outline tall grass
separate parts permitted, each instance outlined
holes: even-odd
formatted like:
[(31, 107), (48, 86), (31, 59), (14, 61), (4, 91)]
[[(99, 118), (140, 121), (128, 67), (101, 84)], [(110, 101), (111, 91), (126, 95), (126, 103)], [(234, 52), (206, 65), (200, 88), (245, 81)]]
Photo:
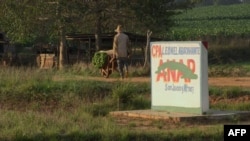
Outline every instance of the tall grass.
[(58, 110), (52, 113), (41, 113), (32, 111), (22, 112), (4, 110), (0, 110), (1, 115), (0, 119), (1, 123), (0, 132), (1, 130), (0, 139), (8, 141), (26, 140), (45, 141), (64, 140), (76, 141), (85, 140), (92, 140), (96, 141), (100, 140), (104, 141), (113, 140), (131, 140), (140, 141), (149, 140), (153, 141), (174, 140), (219, 140), (223, 139), (221, 135), (222, 131), (221, 125), (212, 126), (207, 128), (198, 128), (190, 129), (190, 127), (185, 127), (184, 125), (181, 129), (163, 130), (159, 129), (155, 130), (133, 130), (133, 128), (117, 126), (115, 122), (111, 119), (106, 117), (93, 117), (86, 113), (82, 111), (81, 107), (80, 107), (71, 112), (66, 112), (63, 110)]
[[(70, 70), (61, 71), (49, 70), (38, 70), (35, 68), (1, 68), (0, 73), (0, 140), (11, 141), (33, 140), (40, 141), (68, 140), (72, 141), (85, 140), (109, 140), (131, 140), (140, 141), (149, 140), (153, 141), (166, 140), (223, 140), (222, 132), (223, 126), (219, 124), (208, 126), (199, 126), (201, 123), (194, 123), (190, 124), (186, 123), (172, 124), (163, 121), (150, 124), (156, 128), (141, 128), (137, 129), (137, 125), (131, 121), (129, 125), (118, 125), (115, 119), (109, 116), (109, 112), (116, 110), (123, 110), (150, 109), (150, 82), (139, 83), (116, 81), (112, 82), (88, 80), (84, 78), (84, 72), (80, 72), (73, 74), (69, 74)], [(240, 93), (242, 89), (236, 89), (225, 91), (225, 97)], [(236, 105), (232, 108), (244, 108), (244, 105)], [(60, 81), (54, 79), (55, 76), (61, 76)], [(70, 77), (77, 78), (77, 76), (81, 79), (63, 79)], [(212, 90), (211, 93), (218, 95), (216, 90)], [(213, 107), (216, 108), (220, 107), (220, 105)], [(229, 109), (233, 107), (225, 107)]]

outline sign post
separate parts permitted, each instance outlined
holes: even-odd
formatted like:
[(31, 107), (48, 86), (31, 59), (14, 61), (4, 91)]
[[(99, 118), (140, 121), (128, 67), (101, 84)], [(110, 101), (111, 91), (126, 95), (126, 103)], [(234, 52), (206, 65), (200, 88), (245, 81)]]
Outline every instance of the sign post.
[(152, 100), (151, 105), (151, 109), (156, 110), (172, 112), (190, 113), (197, 114), (206, 114), (209, 109), (208, 80), (208, 62), (207, 43), (200, 41), (158, 41), (150, 43), (151, 59), (151, 98)]

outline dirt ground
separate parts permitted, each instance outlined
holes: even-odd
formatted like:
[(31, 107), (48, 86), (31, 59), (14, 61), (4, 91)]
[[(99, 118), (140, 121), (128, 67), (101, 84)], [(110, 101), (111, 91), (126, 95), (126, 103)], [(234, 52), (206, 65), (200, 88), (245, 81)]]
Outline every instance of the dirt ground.
[[(211, 77), (213, 78), (208, 78), (208, 82), (209, 86), (229, 86), (246, 87), (250, 87), (250, 77)], [(149, 77), (131, 77), (123, 80), (123, 81), (128, 82), (149, 82), (151, 81)], [(120, 80), (117, 78), (104, 78), (100, 76), (101, 77), (88, 77), (87, 79), (93, 80), (97, 80), (110, 82)]]
[(209, 85), (214, 86), (231, 86), (246, 87), (250, 87), (250, 77), (217, 77), (213, 78), (209, 78)]

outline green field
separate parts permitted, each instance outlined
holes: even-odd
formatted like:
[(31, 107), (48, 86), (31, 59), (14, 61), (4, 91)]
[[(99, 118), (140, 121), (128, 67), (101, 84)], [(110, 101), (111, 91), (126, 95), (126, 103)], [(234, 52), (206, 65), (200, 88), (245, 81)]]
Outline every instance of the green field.
[(175, 25), (166, 35), (168, 39), (183, 40), (197, 39), (208, 36), (212, 36), (233, 37), (238, 36), (242, 38), (249, 38), (250, 34), (250, 4), (237, 4), (233, 5), (227, 5), (223, 6), (223, 5), (216, 6), (198, 7), (188, 10), (183, 13), (173, 17)]
[(174, 25), (165, 36), (167, 40), (180, 40), (178, 41), (187, 40), (199, 40), (207, 41), (209, 46), (208, 51), (209, 51), (208, 55), (209, 65), (217, 64), (222, 65), (236, 64), (241, 62), (245, 62), (249, 63), (250, 57), (250, 53), (249, 49), (250, 45), (250, 6), (249, 2), (244, 4), (224, 5), (205, 6), (203, 7), (197, 7), (188, 10), (180, 14), (173, 17)]

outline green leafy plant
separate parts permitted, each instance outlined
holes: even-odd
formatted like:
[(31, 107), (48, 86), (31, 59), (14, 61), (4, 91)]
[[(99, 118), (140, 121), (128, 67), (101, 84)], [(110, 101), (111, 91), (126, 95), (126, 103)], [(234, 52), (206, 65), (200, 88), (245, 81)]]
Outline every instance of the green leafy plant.
[(101, 52), (97, 52), (93, 55), (95, 56), (92, 58), (92, 64), (97, 68), (102, 68), (105, 64), (107, 60), (108, 56), (107, 53)]

